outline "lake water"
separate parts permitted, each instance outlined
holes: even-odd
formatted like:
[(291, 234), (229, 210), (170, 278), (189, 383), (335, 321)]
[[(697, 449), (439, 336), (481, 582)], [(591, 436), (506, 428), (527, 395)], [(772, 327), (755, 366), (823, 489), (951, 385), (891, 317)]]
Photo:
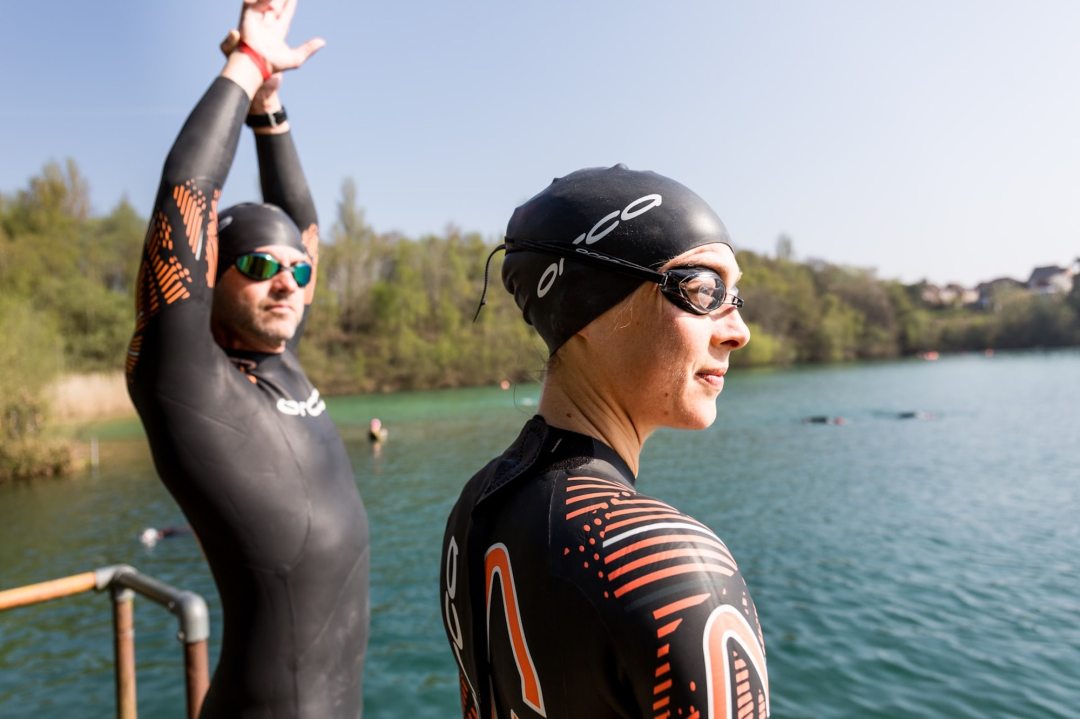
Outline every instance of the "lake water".
[[(734, 371), (728, 379), (716, 425), (706, 432), (660, 432), (646, 445), (638, 487), (693, 513), (718, 531), (737, 557), (757, 604), (766, 638), (774, 717), (1080, 717), (1080, 352), (1068, 351), (766, 371)], [(365, 683), (366, 718), (459, 716), (455, 673), (439, 620), (437, 595), (441, 535), (446, 515), (464, 480), (505, 446), (535, 409), (538, 388), (526, 385), (505, 392), (494, 389), (340, 398), (330, 404), (349, 447), (373, 528), (372, 629)], [(120, 421), (86, 430), (101, 438), (100, 470), (65, 480), (0, 486), (0, 589), (121, 563), (207, 597), (212, 609), (211, 662), (221, 627), (215, 591), (196, 544), (190, 537), (169, 539), (148, 550), (136, 541), (142, 527), (183, 524), (181, 514), (155, 478), (138, 423)], [(114, 712), (109, 598), (90, 594), (0, 614), (0, 718), (107, 717)], [(143, 717), (183, 717), (182, 664), (174, 617), (148, 601), (136, 599), (139, 710)], [(380, 416), (392, 433), (381, 457), (374, 459), (366, 439), (367, 420)], [(843, 416), (843, 425), (803, 423), (811, 415)]]

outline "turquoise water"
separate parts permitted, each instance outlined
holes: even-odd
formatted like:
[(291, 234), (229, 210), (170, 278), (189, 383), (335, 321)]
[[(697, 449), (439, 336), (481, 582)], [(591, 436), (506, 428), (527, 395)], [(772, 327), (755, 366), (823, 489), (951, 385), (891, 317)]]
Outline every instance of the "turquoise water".
[[(662, 431), (646, 445), (639, 487), (690, 511), (717, 530), (737, 557), (757, 603), (766, 637), (774, 717), (1075, 717), (1080, 698), (1080, 352), (997, 355), (775, 371), (735, 371), (729, 376), (715, 427), (701, 433)], [(536, 386), (504, 392), (492, 389), (336, 399), (330, 406), (347, 440), (371, 520), (373, 547), (373, 625), (365, 683), (366, 717), (449, 717), (457, 714), (456, 681), (438, 615), (437, 586), (442, 523), (463, 481), (510, 441), (535, 408)], [(183, 524), (182, 517), (154, 476), (138, 424), (123, 422), (88, 429), (102, 438), (99, 472), (65, 480), (0, 487), (0, 589), (121, 562), (209, 598), (214, 631), (221, 631), (214, 589), (194, 540), (169, 539), (148, 550), (135, 540), (142, 527)], [(91, 594), (0, 614), (0, 717), (109, 716), (113, 710), (111, 629), (108, 597)], [(174, 618), (145, 600), (136, 600), (139, 706), (142, 717), (183, 717), (182, 665)], [(364, 433), (371, 416), (380, 416), (392, 433), (382, 456), (373, 458)], [(843, 416), (843, 425), (803, 424), (810, 415)], [(900, 412), (922, 411), (920, 418), (899, 419)]]

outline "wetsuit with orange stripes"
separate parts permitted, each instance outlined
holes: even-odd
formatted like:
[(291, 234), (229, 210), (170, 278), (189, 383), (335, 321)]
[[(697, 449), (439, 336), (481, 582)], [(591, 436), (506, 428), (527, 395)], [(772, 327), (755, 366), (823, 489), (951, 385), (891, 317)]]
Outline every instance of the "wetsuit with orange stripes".
[(725, 545), (708, 527), (666, 504), (636, 492), (632, 471), (611, 449), (590, 437), (551, 427), (540, 417), (532, 418), (513, 445), (468, 482), (452, 512), (445, 533), (441, 586), (443, 621), (459, 669), (463, 713), (466, 718), (553, 717), (679, 717), (768, 717), (769, 696), (763, 641), (755, 609), (745, 583)]
[[(282, 354), (226, 352), (212, 340), (210, 317), (217, 253), (217, 201), (238, 142), (250, 99), (237, 84), (219, 77), (196, 106), (168, 155), (146, 242), (138, 283), (136, 330), (128, 361), (129, 389), (144, 424), (158, 472), (198, 536), (219, 590), (224, 616), (220, 656), (201, 717), (288, 717), (357, 719), (361, 711), (361, 679), (368, 628), (368, 525), (346, 449), (319, 393), (305, 375), (295, 355), (299, 331)], [(256, 136), (264, 197), (284, 209), (302, 231), (307, 252), (316, 259), (317, 226), (313, 205), (290, 134)]]

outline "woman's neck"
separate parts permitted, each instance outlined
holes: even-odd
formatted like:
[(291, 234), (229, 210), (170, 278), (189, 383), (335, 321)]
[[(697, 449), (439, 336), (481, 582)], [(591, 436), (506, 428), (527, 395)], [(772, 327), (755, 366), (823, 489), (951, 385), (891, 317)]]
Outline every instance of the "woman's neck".
[(617, 453), (627, 464), (636, 477), (638, 471), (641, 448), (652, 429), (636, 427), (626, 411), (610, 398), (601, 394), (585, 374), (569, 371), (561, 364), (549, 369), (545, 380), (539, 405), (539, 415), (551, 426), (580, 433), (601, 441)]

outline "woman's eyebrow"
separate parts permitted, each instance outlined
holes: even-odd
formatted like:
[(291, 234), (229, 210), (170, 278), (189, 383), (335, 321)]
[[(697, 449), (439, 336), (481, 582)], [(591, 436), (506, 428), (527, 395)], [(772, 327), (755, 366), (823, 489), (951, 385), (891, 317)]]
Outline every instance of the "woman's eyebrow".
[(705, 268), (717, 273), (728, 287), (733, 287), (742, 279), (743, 275), (742, 271), (736, 267), (734, 269), (720, 265), (721, 266), (704, 266)]

